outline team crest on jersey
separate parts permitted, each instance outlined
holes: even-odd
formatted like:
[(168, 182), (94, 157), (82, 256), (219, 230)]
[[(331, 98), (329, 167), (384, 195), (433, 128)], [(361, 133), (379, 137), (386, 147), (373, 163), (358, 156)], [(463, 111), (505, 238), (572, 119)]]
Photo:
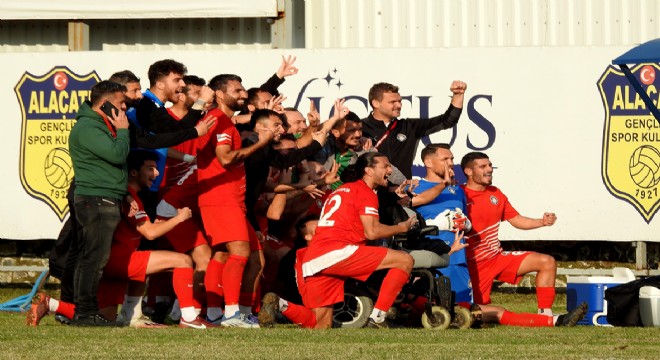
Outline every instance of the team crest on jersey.
[(447, 189), (449, 193), (451, 193), (453, 195), (457, 194), (456, 193), (455, 187), (453, 186), (449, 186)]
[[(612, 195), (633, 205), (646, 222), (650, 222), (660, 206), (660, 148), (660, 123), (654, 117), (621, 71), (610, 65), (605, 71), (597, 83), (602, 99), (605, 112), (602, 152), (602, 161), (601, 174), (605, 186)], [(658, 92), (660, 87), (660, 79), (658, 75), (660, 68), (659, 64), (640, 64), (630, 70), (655, 104), (660, 107)]]
[(490, 201), (493, 205), (497, 205), (499, 202), (498, 198), (492, 195), (490, 197)]
[(58, 66), (40, 76), (25, 72), (14, 88), (21, 110), (22, 116), (20, 158), (19, 163), (21, 184), (28, 194), (48, 205), (62, 222), (69, 210), (66, 195), (74, 174), (68, 147), (69, 133), (75, 122), (75, 116), (80, 105), (89, 98), (90, 88), (101, 80), (95, 71), (85, 75), (77, 75), (65, 66)]
[(399, 142), (404, 142), (407, 138), (408, 137), (404, 134), (400, 133), (399, 135), (398, 133), (396, 137)]

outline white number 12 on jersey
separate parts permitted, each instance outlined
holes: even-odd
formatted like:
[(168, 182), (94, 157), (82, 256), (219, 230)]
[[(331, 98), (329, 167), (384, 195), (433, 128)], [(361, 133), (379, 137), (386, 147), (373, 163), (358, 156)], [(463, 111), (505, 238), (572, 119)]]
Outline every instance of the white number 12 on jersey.
[[(333, 226), (335, 222), (334, 220), (330, 220), (330, 217), (337, 211), (341, 204), (341, 196), (335, 195), (328, 199), (325, 203), (322, 209), (320, 218), (317, 226)], [(330, 208), (326, 214), (326, 208), (329, 204), (333, 204)]]

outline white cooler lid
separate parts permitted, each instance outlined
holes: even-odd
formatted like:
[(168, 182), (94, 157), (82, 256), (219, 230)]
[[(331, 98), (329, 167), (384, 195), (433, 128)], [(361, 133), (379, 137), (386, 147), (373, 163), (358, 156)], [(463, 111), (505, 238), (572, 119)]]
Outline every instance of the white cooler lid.
[(660, 297), (660, 289), (657, 288), (653, 286), (644, 286), (640, 288), (639, 293), (639, 297), (642, 298), (649, 298)]

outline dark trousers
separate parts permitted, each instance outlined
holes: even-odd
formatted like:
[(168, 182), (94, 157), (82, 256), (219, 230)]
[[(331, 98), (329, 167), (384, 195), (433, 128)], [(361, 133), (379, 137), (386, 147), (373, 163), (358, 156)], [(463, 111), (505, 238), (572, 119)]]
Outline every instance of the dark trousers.
[(96, 196), (74, 195), (74, 206), (79, 227), (78, 236), (78, 252), (77, 263), (74, 276), (74, 302), (76, 306), (76, 317), (95, 315), (98, 311), (97, 292), (103, 269), (109, 259), (114, 230), (120, 221), (121, 207), (121, 201), (118, 199)]
[(74, 293), (73, 289), (75, 268), (77, 261), (77, 240), (79, 227), (75, 215), (74, 196), (75, 184), (72, 180), (67, 196), (69, 207), (69, 216), (63, 226), (51, 252), (49, 258), (49, 267), (50, 275), (60, 280), (61, 295), (60, 299), (65, 302), (74, 303)]

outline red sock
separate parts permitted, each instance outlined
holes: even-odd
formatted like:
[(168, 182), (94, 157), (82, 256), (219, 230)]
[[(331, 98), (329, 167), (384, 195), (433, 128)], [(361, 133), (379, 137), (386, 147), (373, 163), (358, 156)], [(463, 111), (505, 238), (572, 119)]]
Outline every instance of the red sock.
[(537, 300), (538, 308), (541, 309), (551, 308), (554, 302), (556, 291), (554, 287), (536, 287)]
[(207, 307), (222, 308), (222, 301), (224, 294), (222, 283), (223, 269), (224, 271), (225, 264), (213, 259), (211, 259), (207, 267), (204, 283), (205, 284), (207, 301)]
[(292, 322), (296, 324), (300, 324), (304, 328), (313, 328), (316, 326), (317, 322), (316, 318), (313, 312), (309, 309), (301, 305), (296, 304), (289, 302), (286, 310), (282, 312), (283, 317), (284, 316)]
[(391, 307), (402, 288), (409, 279), (409, 273), (397, 268), (391, 268), (388, 272), (383, 281), (378, 298), (374, 307), (379, 310), (386, 311)]
[(194, 307), (193, 290), (193, 268), (174, 268), (173, 271), (172, 282), (174, 291), (178, 299), (181, 308)]
[(552, 316), (549, 316), (538, 314), (516, 313), (510, 312), (505, 310), (499, 322), (503, 325), (515, 326), (532, 327), (550, 327), (554, 326), (554, 321)]
[(247, 257), (235, 255), (230, 255), (225, 265), (222, 277), (222, 281), (225, 298), (225, 306), (230, 305), (235, 305), (239, 303), (240, 291), (241, 282), (245, 266), (247, 262)]
[(60, 314), (68, 318), (69, 319), (73, 319), (74, 317), (75, 309), (75, 305), (71, 303), (68, 303), (60, 300), (57, 308), (56, 313)]

